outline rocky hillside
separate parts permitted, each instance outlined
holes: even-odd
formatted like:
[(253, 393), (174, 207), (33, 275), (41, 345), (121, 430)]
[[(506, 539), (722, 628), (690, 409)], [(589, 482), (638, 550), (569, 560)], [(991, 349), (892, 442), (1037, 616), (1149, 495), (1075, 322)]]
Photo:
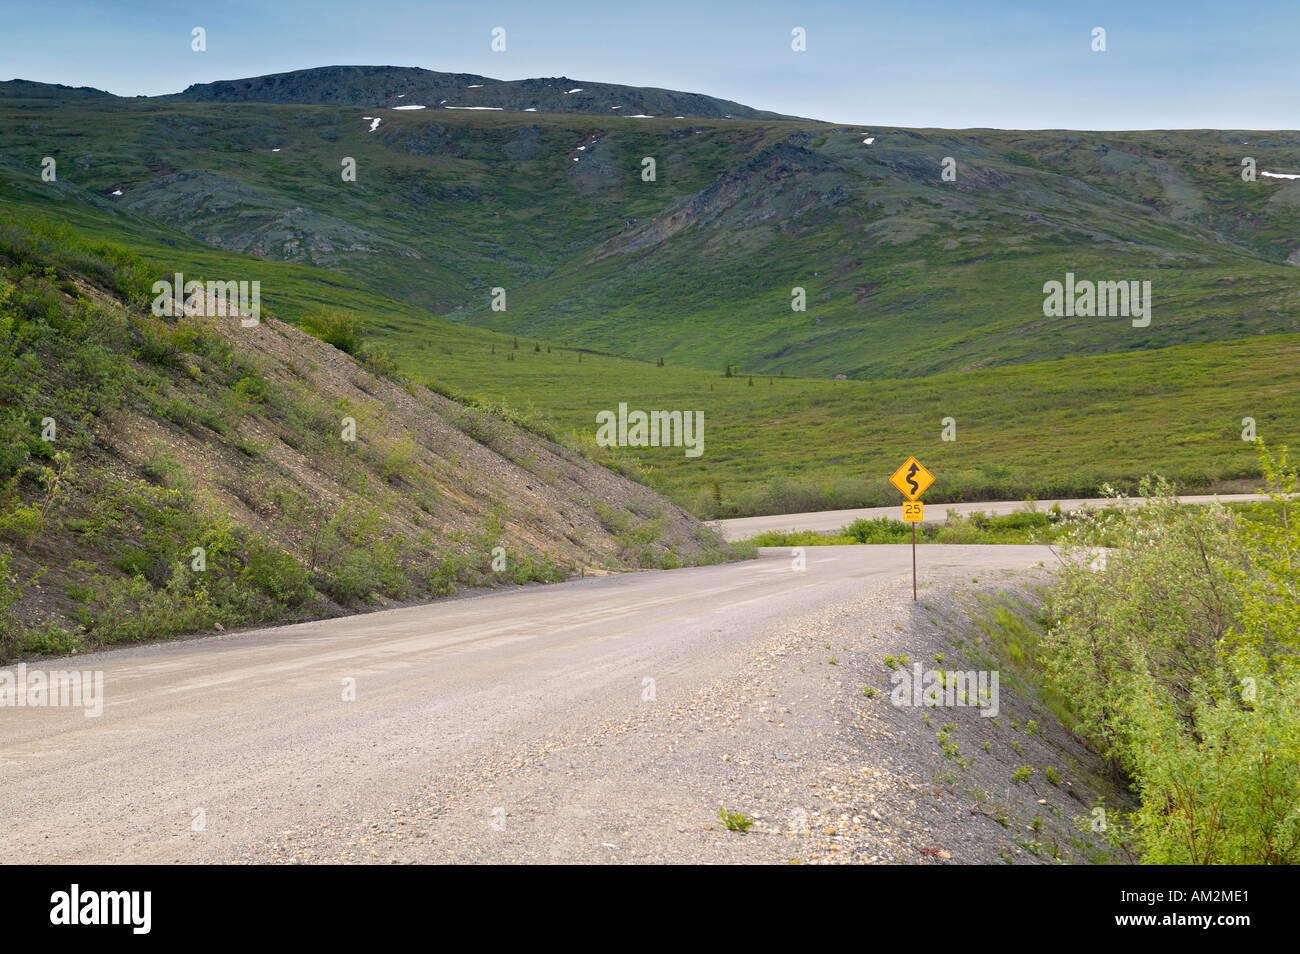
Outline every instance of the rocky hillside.
[(249, 78), (194, 85), (166, 99), (187, 102), (235, 103), (246, 102), (288, 104), (357, 106), (370, 108), (493, 109), (518, 112), (620, 114), (650, 116), (755, 119), (793, 118), (696, 93), (551, 77), (504, 81), (474, 74), (437, 72), (413, 67), (373, 66), (331, 66)]
[(313, 327), (345, 350), (265, 316), (253, 328), (230, 316), (155, 317), (147, 307), (150, 270), (128, 253), (79, 240), (70, 230), (36, 234), (6, 224), (0, 240), (0, 659), (264, 622), (306, 618), (453, 594), (460, 587), (559, 580), (572, 575), (717, 560), (726, 554), (712, 531), (644, 487), (604, 469), (547, 435), (545, 428), (503, 410), (466, 405), (397, 376), (383, 354), (361, 344), (348, 321), (322, 314)]

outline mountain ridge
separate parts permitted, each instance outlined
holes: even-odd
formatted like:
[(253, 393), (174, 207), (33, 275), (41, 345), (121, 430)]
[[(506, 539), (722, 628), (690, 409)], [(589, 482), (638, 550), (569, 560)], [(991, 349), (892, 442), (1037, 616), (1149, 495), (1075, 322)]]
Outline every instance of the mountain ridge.
[(192, 84), (179, 92), (143, 97), (124, 97), (91, 87), (75, 88), (20, 79), (0, 83), (0, 98), (56, 98), (60, 96), (146, 100), (164, 102), (355, 106), (373, 109), (466, 109), (517, 112), (603, 114), (620, 112), (637, 117), (675, 116), (716, 119), (800, 119), (701, 93), (554, 77), (533, 77), (517, 80), (505, 80), (469, 73), (440, 72), (419, 67), (375, 65), (334, 65)]
[(700, 93), (555, 77), (534, 77), (517, 80), (503, 80), (471, 73), (448, 73), (416, 67), (337, 65), (192, 85), (180, 93), (161, 98), (187, 102), (259, 102), (307, 105), (342, 105), (382, 108), (421, 106), (427, 109), (450, 108), (600, 114), (622, 110), (626, 115), (680, 115), (700, 118), (797, 119)]

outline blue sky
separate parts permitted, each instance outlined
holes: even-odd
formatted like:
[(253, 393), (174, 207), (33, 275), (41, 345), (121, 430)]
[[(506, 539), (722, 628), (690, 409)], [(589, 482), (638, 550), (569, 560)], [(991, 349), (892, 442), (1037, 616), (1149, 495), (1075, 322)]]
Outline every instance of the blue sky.
[[(405, 65), (507, 78), (555, 76), (698, 91), (777, 111), (845, 123), (913, 126), (1035, 128), (1296, 128), (1300, 123), (1300, 0), (1266, 0), (1250, 3), (1157, 0), (1002, 2), (819, 2), (628, 0), (443, 3), (270, 0), (218, 2), (0, 0), (0, 77), (100, 87), (122, 95), (170, 93), (195, 83), (333, 64)], [(506, 28), (507, 52), (490, 51), (490, 30)], [(191, 28), (207, 30), (207, 52), (190, 50)], [(807, 52), (791, 51), (791, 29), (807, 30)], [(1106, 29), (1107, 52), (1091, 51), (1092, 28)]]

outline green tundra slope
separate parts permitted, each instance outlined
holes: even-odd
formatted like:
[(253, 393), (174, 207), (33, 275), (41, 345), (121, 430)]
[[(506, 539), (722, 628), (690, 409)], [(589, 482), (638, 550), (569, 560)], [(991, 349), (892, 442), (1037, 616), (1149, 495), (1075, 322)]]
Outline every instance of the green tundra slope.
[[(688, 458), (681, 447), (626, 448), (601, 459), (622, 466), (698, 514), (713, 517), (889, 505), (901, 499), (886, 477), (911, 454), (918, 456), (938, 477), (924, 498), (929, 503), (1099, 495), (1103, 483), (1132, 494), (1143, 476), (1159, 473), (1186, 489), (1240, 491), (1258, 485), (1258, 445), (1242, 440), (1243, 418), (1253, 417), (1258, 435), (1271, 444), (1300, 444), (1300, 335), (1273, 335), (1232, 342), (1208, 342), (1135, 353), (1092, 356), (909, 378), (864, 382), (707, 372), (572, 352), (520, 339), (519, 351), (457, 350), (453, 356), (399, 348), (400, 363), (485, 402), (544, 412), (560, 428), (591, 444), (596, 430), (595, 413), (627, 401), (630, 409), (697, 409), (705, 414), (705, 451), (699, 459)], [(943, 440), (945, 418), (955, 421), (955, 441)]]
[[(707, 451), (697, 460), (667, 448), (592, 451), (703, 515), (769, 512), (894, 501), (881, 478), (910, 452), (933, 464), (940, 479), (926, 499), (1094, 493), (1102, 480), (1127, 487), (1156, 471), (1198, 489), (1256, 477), (1254, 447), (1240, 438), (1244, 416), (1272, 443), (1294, 441), (1299, 400), (1296, 354), (1300, 179), (1240, 177), (1242, 156), (1255, 157), (1259, 171), (1300, 172), (1300, 135), (1294, 132), (1190, 131), (1111, 133), (859, 129), (780, 119), (629, 119), (574, 113), (414, 111), (319, 105), (126, 100), (35, 84), (0, 84), (0, 213), (57, 236), (56, 225), (131, 250), (158, 276), (261, 280), (266, 313), (299, 324), (333, 311), (360, 316), (369, 342), (387, 349), (407, 372), (449, 391), (515, 407), (590, 445), (597, 411), (630, 406), (704, 410)], [(1124, 318), (1045, 318), (1042, 285), (1069, 272), (1088, 280), (1151, 280), (1154, 303), (1149, 327)], [(58, 160), (58, 182), (40, 180), (42, 157)], [(807, 312), (790, 310), (790, 289), (806, 289)], [(957, 419), (957, 441), (940, 441), (942, 418)], [(506, 289), (506, 311), (490, 310), (491, 288)], [(656, 181), (641, 180), (642, 157), (656, 158)], [(356, 159), (356, 182), (339, 176), (343, 157)], [(956, 158), (956, 181), (940, 178), (945, 156)]]
[[(1300, 171), (1300, 135), (1293, 132), (1174, 131), (1107, 133), (861, 129), (774, 119), (641, 119), (574, 113), (463, 111), (34, 96), (28, 86), (5, 89), (0, 97), (0, 155), (32, 172), (46, 155), (58, 160), (65, 179), (123, 213), (166, 225), (216, 247), (257, 257), (327, 267), (373, 290), (458, 321), (702, 369), (734, 364), (757, 371), (857, 377), (900, 376), (1296, 331), (1295, 265), (1300, 237), (1300, 181), (1262, 176), (1242, 182), (1240, 160), (1251, 155), (1261, 171)], [(1154, 302), (1151, 324), (1137, 329), (1126, 319), (1044, 317), (1042, 285), (1069, 273), (1095, 281), (1150, 280)], [(347, 157), (356, 159), (357, 181), (345, 183), (339, 171)], [(791, 311), (791, 289), (806, 289), (807, 311)], [(491, 311), (491, 288), (506, 289), (506, 311)], [(655, 182), (640, 177), (645, 157), (656, 160)], [(945, 157), (955, 160), (956, 181), (940, 178)]]
[[(1300, 418), (1300, 336), (1282, 335), (940, 374), (922, 378), (857, 381), (723, 373), (653, 364), (449, 324), (357, 288), (322, 269), (259, 261), (205, 248), (192, 240), (114, 231), (89, 212), (71, 230), (44, 225), (52, 245), (75, 247), (82, 234), (138, 251), (153, 274), (242, 274), (246, 270), (280, 291), (267, 297), (264, 313), (300, 321), (338, 311), (338, 300), (367, 319), (367, 336), (385, 346), (408, 373), (446, 392), (468, 396), (489, 407), (507, 406), (704, 516), (735, 515), (883, 504), (897, 500), (884, 478), (908, 453), (920, 456), (939, 475), (928, 501), (1096, 494), (1103, 481), (1131, 491), (1142, 476), (1157, 471), (1191, 489), (1234, 487), (1257, 476), (1255, 446), (1241, 440), (1242, 417), (1254, 417), (1260, 435), (1274, 443), (1295, 442)], [(693, 460), (679, 448), (607, 449), (594, 446), (595, 414), (622, 402), (634, 408), (700, 410), (705, 414), (705, 452)], [(0, 213), (10, 218), (40, 208), (45, 222), (68, 206), (0, 200)], [(956, 420), (956, 441), (943, 441), (941, 420)]]

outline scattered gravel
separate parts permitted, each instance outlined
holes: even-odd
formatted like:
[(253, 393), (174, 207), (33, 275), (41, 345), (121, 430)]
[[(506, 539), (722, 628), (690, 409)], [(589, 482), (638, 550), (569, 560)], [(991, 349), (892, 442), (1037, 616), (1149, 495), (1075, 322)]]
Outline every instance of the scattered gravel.
[[(936, 653), (949, 668), (981, 669), (971, 613), (980, 601), (1004, 593), (1030, 600), (1047, 571), (999, 572), (976, 584), (958, 568), (935, 569), (919, 603), (912, 603), (910, 580), (894, 580), (861, 599), (835, 602), (762, 642), (729, 675), (672, 704), (649, 699), (632, 717), (589, 725), (570, 735), (500, 745), (430, 779), (419, 794), (372, 815), (289, 829), (240, 853), (240, 861), (292, 863), (552, 862), (603, 863), (1081, 863), (1106, 857), (1105, 848), (1085, 824), (1099, 796), (1114, 800), (1096, 758), (1066, 732), (1043, 704), (1015, 693), (1005, 672), (1000, 681), (998, 718), (984, 718), (976, 708), (895, 707), (890, 700), (889, 655), (937, 669)], [(718, 814), (719, 807), (753, 817), (749, 833), (727, 831)], [(1029, 780), (1016, 783), (1011, 773), (1023, 764), (1034, 767)], [(1058, 785), (1044, 778), (1048, 764), (1060, 771)], [(949, 754), (945, 755), (939, 736), (947, 723)]]

